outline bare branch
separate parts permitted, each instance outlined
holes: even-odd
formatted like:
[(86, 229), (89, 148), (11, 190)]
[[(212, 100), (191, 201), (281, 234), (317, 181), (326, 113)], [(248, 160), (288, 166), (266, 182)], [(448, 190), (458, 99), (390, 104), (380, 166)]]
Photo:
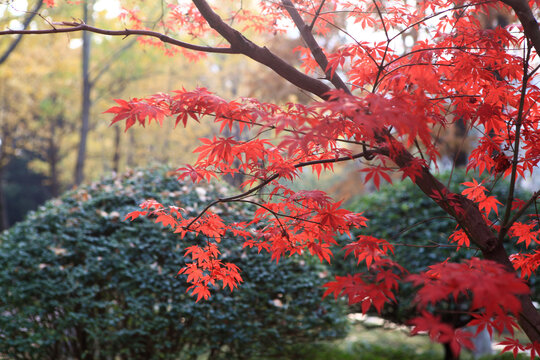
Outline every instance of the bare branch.
[(327, 79), (338, 89), (343, 90), (350, 95), (350, 91), (348, 87), (339, 76), (336, 72), (331, 71), (328, 66), (329, 64), (326, 56), (312, 34), (310, 26), (306, 24), (290, 0), (282, 0), (283, 5), (291, 17), (306, 44), (309, 48), (313, 56), (325, 74)]
[(328, 92), (332, 89), (321, 81), (311, 77), (301, 72), (270, 51), (268, 48), (258, 46), (223, 21), (221, 17), (215, 13), (205, 0), (193, 0), (201, 15), (205, 18), (209, 25), (228, 41), (236, 53), (240, 53), (266, 66), (271, 69), (283, 78), (298, 87), (320, 97), (325, 100), (329, 100)]
[[(22, 39), (23, 34), (19, 34), (12, 42), (0, 57), (0, 65), (6, 61), (9, 56), (15, 49), (18, 45)], [(43, 0), (39, 0), (31, 11), (29, 11), (26, 18), (24, 19), (22, 29), (27, 29), (33, 19), (38, 13), (39, 9), (43, 6)]]
[(325, 0), (322, 0), (316, 12), (313, 17), (313, 19), (310, 25), (309, 26), (310, 31), (312, 31), (315, 24), (318, 18), (325, 3)]
[(531, 204), (535, 203), (535, 202), (540, 196), (540, 190), (537, 190), (531, 197), (520, 209), (519, 211), (515, 213), (511, 220), (508, 223), (510, 226), (522, 216)]
[(524, 107), (527, 90), (527, 86), (529, 78), (528, 76), (529, 58), (530, 57), (532, 48), (529, 46), (525, 55), (524, 53), (523, 74), (520, 101), (518, 111), (518, 115), (516, 121), (515, 129), (514, 154), (512, 162), (511, 176), (508, 194), (506, 202), (506, 208), (498, 237), (498, 241), (502, 243), (504, 238), (512, 224), (510, 222), (510, 218), (514, 196), (516, 181), (520, 142), (521, 135), (520, 134), (522, 124), (524, 116)]
[(83, 31), (87, 31), (104, 35), (117, 36), (121, 36), (125, 37), (130, 36), (147, 36), (157, 38), (162, 42), (188, 49), (198, 51), (210, 53), (238, 54), (239, 52), (231, 48), (210, 47), (197, 45), (183, 42), (158, 32), (147, 30), (126, 29), (124, 30), (108, 30), (95, 27), (83, 23), (75, 22), (61, 22), (59, 23), (53, 23), (53, 25), (60, 26), (65, 26), (56, 28), (40, 30), (8, 30), (0, 31), (0, 35), (9, 35), (18, 34), (22, 35), (39, 34), (45, 34), (66, 33)]
[[(207, 212), (212, 207), (220, 203), (225, 203), (239, 201), (247, 197), (260, 189), (261, 189), (273, 181), (279, 178), (279, 174), (275, 174), (264, 180), (256, 186), (242, 193), (225, 198), (215, 200), (208, 204), (185, 228), (187, 230)], [(300, 168), (320, 164), (335, 163), (353, 160), (363, 157), (369, 158), (380, 151), (375, 150), (367, 150), (354, 155), (335, 158), (331, 159), (313, 160), (314, 161), (301, 162), (294, 165), (294, 168)]]
[(528, 1), (524, 0), (499, 0), (513, 9), (523, 27), (524, 32), (526, 36), (531, 42), (536, 51), (536, 52), (540, 54), (540, 28), (538, 23), (529, 5)]

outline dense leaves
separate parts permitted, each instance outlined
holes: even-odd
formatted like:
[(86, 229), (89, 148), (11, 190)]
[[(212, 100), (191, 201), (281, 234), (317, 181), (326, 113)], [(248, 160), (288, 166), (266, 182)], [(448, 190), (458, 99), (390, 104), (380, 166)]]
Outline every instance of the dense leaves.
[[(135, 208), (138, 202), (147, 197), (176, 203), (188, 209), (218, 194), (214, 186), (196, 187), (179, 183), (164, 170), (132, 172), (78, 189), (50, 202), (0, 237), (0, 343), (0, 353), (14, 359), (54, 359), (108, 357), (122, 356), (132, 359), (179, 359), (211, 354), (213, 358), (245, 358), (257, 353), (267, 355), (284, 353), (288, 345), (344, 336), (346, 323), (341, 307), (330, 300), (321, 302), (322, 290), (318, 284), (326, 269), (312, 259), (296, 258), (282, 259), (278, 265), (270, 261), (270, 257), (242, 247), (241, 243), (230, 237), (220, 239), (227, 248), (222, 257), (242, 268), (243, 286), (231, 293), (229, 289), (218, 292), (207, 301), (196, 303), (186, 293), (187, 286), (183, 276), (174, 276), (186, 262), (182, 249), (185, 243), (205, 244), (205, 237), (188, 234), (182, 241), (178, 235), (163, 230), (146, 219), (122, 222), (123, 214)], [(251, 210), (245, 206), (223, 208), (221, 215), (230, 222), (248, 215)]]

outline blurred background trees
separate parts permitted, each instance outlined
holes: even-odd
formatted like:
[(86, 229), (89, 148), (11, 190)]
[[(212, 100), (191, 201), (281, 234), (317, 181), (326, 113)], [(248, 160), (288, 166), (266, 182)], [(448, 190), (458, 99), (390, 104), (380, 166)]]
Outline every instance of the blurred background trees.
[[(33, 185), (41, 197), (28, 200), (28, 211), (47, 198), (86, 181), (94, 180), (112, 171), (118, 173), (127, 169), (159, 163), (177, 166), (195, 159), (192, 153), (200, 137), (212, 135), (217, 132), (209, 122), (180, 131), (173, 131), (170, 123), (164, 124), (163, 128), (135, 129), (124, 135), (120, 126), (109, 127), (109, 117), (100, 114), (114, 103), (112, 99), (146, 95), (164, 90), (171, 91), (182, 88), (209, 87), (232, 98), (246, 92), (267, 101), (309, 101), (309, 97), (297, 91), (293, 86), (286, 86), (271, 72), (256, 64), (248, 64), (250, 77), (238, 77), (239, 73), (246, 71), (246, 64), (233, 57), (221, 57), (210, 66), (204, 59), (198, 61), (148, 45), (141, 46), (136, 38), (119, 38), (95, 35), (84, 37), (84, 33), (53, 36), (1, 37), (0, 42), (0, 142), (0, 229), (5, 229), (23, 218), (14, 203), (6, 201), (5, 192), (31, 194), (13, 174), (14, 168), (25, 171), (39, 181)], [(0, 4), (0, 27), (14, 27), (47, 28), (51, 19), (86, 19), (87, 23), (106, 28), (113, 28), (118, 25), (119, 11), (112, 2), (100, 0), (47, 8), (39, 1), (8, 1)], [(270, 36), (267, 45), (286, 57), (293, 58), (301, 56), (291, 50), (300, 45), (299, 40), (291, 37), (288, 41), (278, 43)], [(141, 3), (156, 29), (163, 14), (159, 4)], [(39, 10), (38, 15), (30, 16), (29, 11)]]
[[(37, 37), (1, 37), (0, 42), (0, 137), (0, 229), (4, 229), (21, 219), (21, 213), (13, 207), (21, 205), (6, 200), (5, 191), (24, 193), (27, 198), (32, 192), (22, 188), (22, 182), (13, 175), (22, 169), (42, 180), (32, 185), (44, 196), (28, 200), (27, 204), (36, 204), (86, 180), (93, 180), (110, 171), (120, 172), (127, 167), (134, 167), (156, 162), (181, 164), (193, 158), (190, 151), (199, 137), (207, 135), (212, 131), (211, 126), (192, 127), (183, 132), (172, 132), (170, 128), (154, 128), (148, 131), (121, 136), (121, 128), (109, 129), (109, 120), (100, 114), (116, 98), (123, 97), (128, 93), (143, 96), (158, 90), (209, 85), (204, 82), (219, 75), (207, 76), (208, 70), (204, 63), (194, 64), (181, 57), (166, 57), (161, 50), (150, 47), (132, 46), (138, 40), (91, 36), (83, 39), (80, 33), (67, 36)], [(44, 18), (82, 18), (85, 10), (89, 22), (107, 27), (119, 15), (103, 7), (103, 2), (84, 3), (79, 6), (62, 6), (52, 9), (41, 7), (42, 1), (25, 3), (18, 1), (0, 3), (0, 26), (5, 27), (29, 27), (36, 28), (48, 26)], [(23, 11), (40, 9), (40, 16), (31, 16)], [(132, 150), (144, 148), (145, 156)], [(82, 104), (78, 108), (72, 104)]]

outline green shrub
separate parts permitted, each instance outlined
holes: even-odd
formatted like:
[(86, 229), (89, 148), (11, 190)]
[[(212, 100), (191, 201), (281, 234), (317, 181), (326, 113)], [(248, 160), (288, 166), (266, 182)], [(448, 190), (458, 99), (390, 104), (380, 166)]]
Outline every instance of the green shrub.
[[(320, 343), (309, 345), (299, 346), (295, 349), (286, 357), (279, 358), (283, 360), (379, 360), (441, 360), (445, 358), (443, 352), (434, 348), (421, 348), (404, 343), (388, 345), (381, 342), (368, 342), (361, 340), (356, 341), (343, 344), (333, 343)], [(486, 355), (479, 357), (475, 357), (471, 354), (467, 352), (462, 352), (459, 359), (468, 360), (527, 360), (531, 358), (526, 354), (520, 352), (515, 359), (511, 352), (507, 352), (503, 354)], [(256, 360), (271, 360), (263, 357)]]
[[(180, 241), (178, 236), (144, 218), (131, 222), (122, 221), (124, 216), (146, 198), (153, 198), (167, 204), (176, 204), (187, 209), (195, 208), (218, 195), (214, 187), (181, 185), (163, 170), (143, 171), (105, 180), (71, 192), (46, 204), (0, 236), (0, 355), (16, 359), (96, 359), (172, 359), (195, 358), (203, 354), (211, 358), (248, 358), (260, 352), (265, 355), (279, 353), (281, 346), (344, 336), (347, 324), (341, 307), (333, 301), (321, 301), (322, 293), (319, 276), (325, 269), (314, 259), (293, 258), (283, 259), (276, 265), (267, 255), (241, 248), (241, 242), (231, 238), (222, 239), (225, 261), (235, 262), (243, 271), (244, 284), (232, 293), (227, 290), (216, 291), (210, 300), (197, 303), (187, 293), (185, 279), (174, 277), (184, 263), (183, 249), (186, 245), (205, 240), (192, 236)], [(239, 221), (251, 208), (221, 208), (221, 215), (230, 221)]]

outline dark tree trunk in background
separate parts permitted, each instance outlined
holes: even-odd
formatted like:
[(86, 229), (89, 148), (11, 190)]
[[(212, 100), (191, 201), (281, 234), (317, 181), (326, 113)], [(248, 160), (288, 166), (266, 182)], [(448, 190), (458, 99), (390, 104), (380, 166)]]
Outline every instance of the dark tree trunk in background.
[(62, 123), (62, 119), (58, 118), (57, 121), (51, 124), (51, 131), (50, 136), (48, 140), (47, 151), (47, 161), (49, 165), (49, 182), (50, 190), (52, 197), (57, 197), (60, 193), (60, 187), (58, 173), (58, 164), (60, 160), (60, 150), (58, 144), (56, 144), (56, 133), (57, 125)]
[(4, 187), (5, 180), (4, 177), (4, 166), (0, 166), (0, 231), (6, 230), (9, 226), (9, 221), (7, 211), (7, 204), (5, 200)]
[[(463, 142), (462, 140), (456, 150), (455, 148), (455, 153), (453, 154), (454, 164), (455, 167), (465, 167), (468, 162), (468, 158), (469, 154), (468, 151), (461, 146)], [(455, 123), (456, 129), (456, 138), (465, 140), (467, 136), (467, 130), (466, 125), (462, 119), (460, 119)]]
[[(87, 149), (86, 149), (89, 126), (89, 122), (91, 103), (91, 96), (92, 84), (89, 75), (89, 67), (91, 47), (91, 32), (82, 32), (82, 39), (82, 101), (81, 116), (80, 139), (77, 156), (74, 178), (75, 185), (80, 185), (84, 179), (84, 169)], [(84, 2), (83, 3), (83, 19), (84, 23), (89, 24), (91, 21), (94, 0), (89, 0)]]
[(445, 343), (443, 344), (444, 348), (444, 360), (459, 360), (459, 355), (455, 356), (452, 351), (450, 345), (450, 343)]
[(113, 159), (113, 163), (112, 170), (117, 174), (119, 173), (120, 151), (121, 135), (121, 131), (119, 126), (115, 126), (114, 129), (114, 146)]
[[(127, 153), (126, 162), (127, 167), (131, 168), (135, 167), (135, 161), (134, 156), (132, 151), (128, 151)], [(128, 131), (128, 148), (131, 149), (135, 149), (136, 147), (136, 140), (134, 136), (134, 132), (130, 131), (129, 133)]]

